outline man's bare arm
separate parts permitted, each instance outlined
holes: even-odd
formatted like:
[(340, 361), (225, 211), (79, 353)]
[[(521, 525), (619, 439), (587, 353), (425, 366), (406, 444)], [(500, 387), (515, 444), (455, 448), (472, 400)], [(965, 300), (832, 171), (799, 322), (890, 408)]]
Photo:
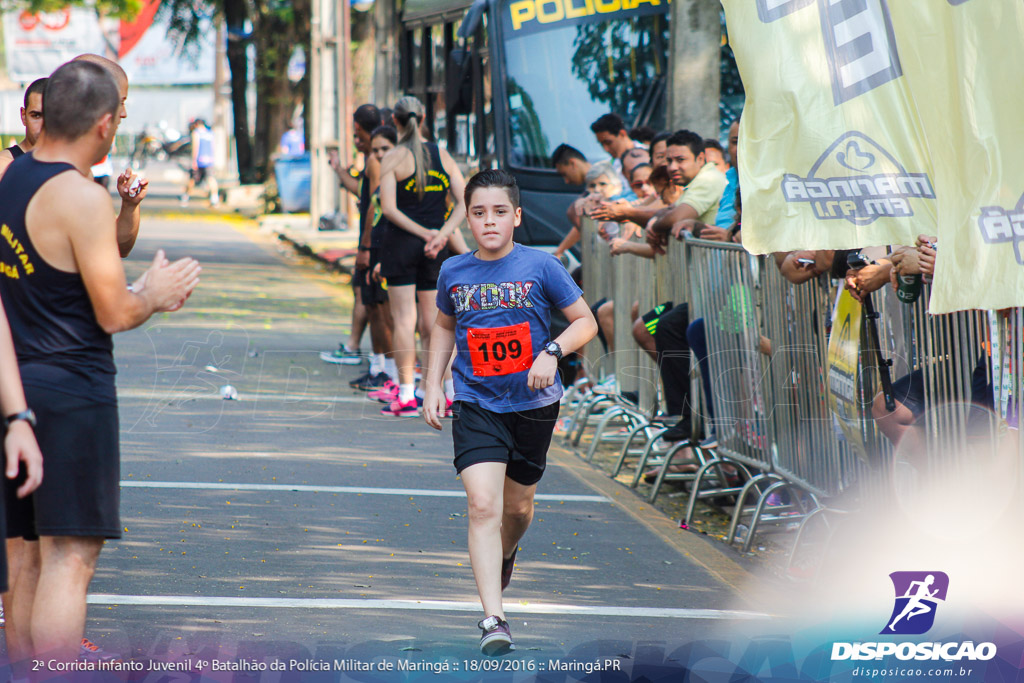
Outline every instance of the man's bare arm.
[(173, 264), (168, 264), (160, 251), (153, 264), (140, 281), (144, 283), (138, 292), (129, 291), (119, 254), (113, 211), (106, 193), (96, 184), (64, 183), (62, 195), (66, 201), (50, 203), (47, 219), (64, 231), (93, 307), (97, 321), (106, 332), (111, 334), (136, 327), (146, 321), (154, 312), (177, 309), (198, 283), (199, 265), (193, 259), (183, 259)]

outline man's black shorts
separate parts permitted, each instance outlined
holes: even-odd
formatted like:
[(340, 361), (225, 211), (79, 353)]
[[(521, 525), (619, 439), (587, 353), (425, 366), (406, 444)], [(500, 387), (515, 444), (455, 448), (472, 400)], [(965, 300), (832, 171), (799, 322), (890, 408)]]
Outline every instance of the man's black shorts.
[(647, 330), (652, 337), (657, 337), (659, 327), (672, 326), (677, 328), (681, 336), (685, 337), (686, 328), (689, 323), (687, 303), (675, 305), (670, 301), (656, 306), (651, 310), (640, 316)]
[(441, 266), (450, 254), (447, 247), (443, 248), (436, 258), (430, 260), (424, 252), (425, 241), (399, 228), (389, 226), (381, 253), (382, 275), (387, 281), (388, 287), (415, 285), (417, 291), (436, 291)]
[(361, 278), (359, 282), (361, 300), (364, 306), (374, 306), (388, 301), (387, 292), (382, 283), (373, 280), (372, 273), (377, 263), (379, 263), (379, 249), (370, 248), (370, 263), (369, 268), (365, 271), (357, 271), (359, 277)]
[(16, 499), (17, 482), (6, 481), (4, 494), (7, 514), (7, 537), (21, 537), (33, 540), (41, 536), (81, 536), (120, 538), (119, 495), (120, 470), (118, 409), (116, 405), (102, 403), (57, 391), (25, 385), (27, 403), (37, 414), (36, 437), (44, 459), (44, 475), (42, 485), (25, 499)]
[(506, 476), (523, 486), (530, 486), (540, 481), (546, 466), (546, 456), (560, 408), (558, 401), (539, 408), (507, 413), (496, 413), (481, 407), (475, 403), (455, 400), (452, 407), (453, 417), (452, 429), (455, 455), (454, 462), (457, 472), (461, 473), (466, 467), (483, 462), (502, 462), (507, 464)]
[(207, 177), (209, 171), (209, 167), (200, 167), (198, 168), (194, 168), (190, 170), (190, 174), (192, 179), (194, 183), (198, 185), (203, 183)]

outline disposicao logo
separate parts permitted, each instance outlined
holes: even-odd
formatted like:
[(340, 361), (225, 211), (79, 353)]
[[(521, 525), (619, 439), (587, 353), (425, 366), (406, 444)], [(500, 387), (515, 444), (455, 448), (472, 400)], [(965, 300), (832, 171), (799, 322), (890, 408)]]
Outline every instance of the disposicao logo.
[[(932, 628), (939, 606), (945, 602), (949, 586), (949, 577), (942, 571), (901, 571), (890, 573), (895, 593), (893, 609), (879, 635), (922, 635)], [(972, 641), (951, 642), (833, 642), (831, 660), (878, 660), (890, 655), (900, 660), (940, 660), (947, 661), (966, 660), (970, 661), (989, 660), (995, 657), (997, 649), (993, 643), (985, 642), (976, 644)]]
[(926, 633), (933, 625), (938, 604), (945, 601), (949, 584), (948, 576), (940, 571), (922, 572), (914, 572), (902, 571), (889, 574), (895, 589), (894, 608), (887, 624), (880, 634), (920, 635)]

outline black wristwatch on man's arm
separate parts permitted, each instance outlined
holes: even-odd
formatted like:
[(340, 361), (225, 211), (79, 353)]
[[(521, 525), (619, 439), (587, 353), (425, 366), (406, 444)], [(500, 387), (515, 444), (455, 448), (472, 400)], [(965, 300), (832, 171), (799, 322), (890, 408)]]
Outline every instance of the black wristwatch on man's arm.
[(10, 415), (5, 418), (4, 424), (5, 428), (10, 426), (14, 421), (22, 420), (28, 423), (31, 427), (36, 428), (36, 417), (34, 412), (30, 407), (20, 412)]

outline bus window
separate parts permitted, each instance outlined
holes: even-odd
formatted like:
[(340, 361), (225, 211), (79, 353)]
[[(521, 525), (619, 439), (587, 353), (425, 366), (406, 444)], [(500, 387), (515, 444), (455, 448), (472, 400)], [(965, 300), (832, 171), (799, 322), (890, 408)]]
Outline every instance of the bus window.
[(597, 14), (580, 21), (524, 26), (509, 32), (505, 42), (506, 90), (511, 144), (510, 161), (518, 167), (551, 168), (551, 151), (562, 143), (571, 144), (593, 160), (606, 157), (590, 131), (589, 124), (608, 111), (619, 114), (628, 125), (639, 122), (661, 130), (665, 124), (665, 100), (663, 96), (669, 40), (667, 16), (661, 13), (610, 18)]

